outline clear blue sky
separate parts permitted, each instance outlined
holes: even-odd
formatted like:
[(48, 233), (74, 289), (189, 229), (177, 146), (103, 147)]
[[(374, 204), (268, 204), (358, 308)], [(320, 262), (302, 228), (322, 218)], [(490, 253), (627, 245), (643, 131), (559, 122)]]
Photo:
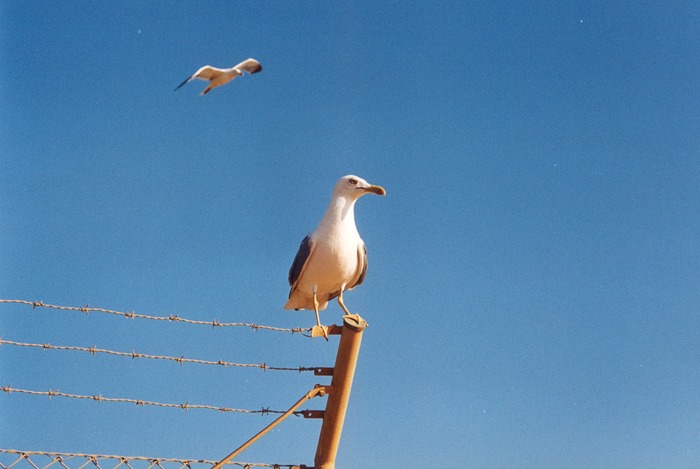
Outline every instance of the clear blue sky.
[[(700, 5), (695, 1), (661, 2), (473, 2), (432, 4), (427, 2), (4, 2), (0, 13), (0, 297), (210, 320), (251, 322), (287, 327), (311, 327), (314, 313), (282, 310), (288, 291), (286, 275), (300, 241), (319, 222), (336, 178), (353, 173), (388, 189), (387, 198), (365, 197), (356, 204), (356, 221), (370, 253), (366, 283), (346, 295), (346, 304), (368, 321), (338, 460), (338, 468), (441, 467), (530, 468), (692, 468), (700, 462)], [(274, 417), (175, 410), (1, 393), (1, 448), (211, 459), (222, 458)], [(286, 409), (316, 383), (328, 382), (310, 375), (187, 365), (4, 346), (0, 350), (0, 386), (244, 408)], [(3, 339), (286, 366), (331, 366), (337, 343), (259, 331), (219, 329), (0, 305), (0, 335)], [(319, 421), (291, 419), (241, 455), (247, 461), (313, 464)], [(265, 69), (200, 97), (203, 81), (172, 89), (201, 65), (230, 66), (248, 57), (258, 58)], [(340, 323), (341, 309), (333, 302), (321, 317), (327, 323)]]

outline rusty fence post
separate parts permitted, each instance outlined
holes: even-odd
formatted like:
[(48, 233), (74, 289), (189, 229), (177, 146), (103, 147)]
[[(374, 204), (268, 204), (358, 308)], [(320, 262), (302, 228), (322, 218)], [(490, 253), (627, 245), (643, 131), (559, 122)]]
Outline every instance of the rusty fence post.
[(343, 318), (343, 326), (335, 364), (333, 371), (331, 386), (332, 391), (329, 395), (324, 415), (314, 462), (314, 469), (335, 469), (335, 463), (349, 399), (363, 333), (368, 324), (358, 315), (348, 315)]
[(325, 411), (303, 411), (304, 418), (323, 418), (313, 468), (305, 466), (292, 466), (304, 469), (335, 469), (335, 463), (355, 372), (363, 332), (368, 324), (358, 315), (346, 315), (343, 319), (343, 326), (329, 326), (328, 334), (341, 334), (334, 368), (317, 368), (314, 373), (318, 376), (332, 376), (331, 385), (327, 386), (318, 385), (304, 396), (287, 411), (236, 450), (214, 465), (211, 469), (221, 469), (235, 457), (282, 421), (295, 412), (304, 402), (315, 397), (328, 395), (328, 400)]

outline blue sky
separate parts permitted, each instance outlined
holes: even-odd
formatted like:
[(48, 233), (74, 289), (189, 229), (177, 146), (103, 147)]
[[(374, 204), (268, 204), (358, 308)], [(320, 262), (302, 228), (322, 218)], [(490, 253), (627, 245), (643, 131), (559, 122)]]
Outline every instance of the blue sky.
[[(700, 460), (700, 28), (697, 2), (558, 2), (523, 5), (518, 2), (421, 3), (145, 2), (6, 2), (0, 8), (0, 297), (207, 320), (240, 321), (284, 327), (311, 327), (314, 313), (282, 310), (289, 289), (285, 277), (300, 241), (319, 221), (337, 178), (352, 173), (387, 188), (387, 198), (365, 197), (356, 204), (356, 222), (370, 254), (366, 283), (346, 295), (346, 304), (368, 321), (338, 459), (338, 467), (690, 468)], [(162, 409), (1, 393), (0, 398), (0, 447), (31, 450), (220, 459), (271, 421), (273, 417)], [(169, 402), (284, 410), (322, 379), (306, 374), (198, 366), (2, 346), (0, 350), (1, 386)], [(3, 339), (286, 366), (332, 366), (336, 343), (262, 331), (208, 328), (48, 310), (0, 304), (0, 335)], [(240, 460), (312, 465), (320, 422), (293, 418), (242, 454)], [(202, 65), (229, 67), (248, 57), (258, 58), (265, 70), (198, 97), (205, 84), (194, 81), (174, 93), (173, 88)], [(333, 302), (321, 316), (325, 323), (340, 323), (341, 309)]]

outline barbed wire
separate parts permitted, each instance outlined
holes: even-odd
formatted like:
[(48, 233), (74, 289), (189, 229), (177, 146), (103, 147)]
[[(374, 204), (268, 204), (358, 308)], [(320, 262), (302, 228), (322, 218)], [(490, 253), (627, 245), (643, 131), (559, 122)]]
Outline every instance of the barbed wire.
[[(10, 469), (14, 467), (21, 468), (20, 463), (24, 461), (34, 469), (40, 469), (39, 463), (35, 463), (31, 458), (44, 457), (49, 459), (49, 463), (40, 467), (46, 469), (57, 463), (65, 469), (71, 469), (66, 463), (71, 459), (80, 459), (86, 461), (76, 469), (82, 469), (89, 464), (93, 464), (98, 469), (103, 469), (100, 463), (108, 462), (116, 464), (111, 469), (116, 469), (123, 465), (130, 469), (136, 469), (134, 462), (142, 463), (137, 467), (144, 469), (166, 469), (164, 465), (180, 464), (177, 469), (192, 469), (193, 465), (206, 465), (213, 466), (217, 461), (202, 459), (190, 459), (162, 458), (138, 456), (127, 456), (75, 453), (32, 451), (22, 451), (11, 449), (0, 449), (0, 453), (17, 455), (17, 459), (9, 463), (0, 462), (0, 469)], [(285, 468), (292, 469), (303, 469), (307, 466), (243, 462), (231, 462), (226, 464), (247, 469), (257, 467), (263, 467), (277, 469)]]
[(0, 299), (0, 303), (19, 304), (30, 306), (34, 308), (40, 307), (66, 311), (78, 311), (87, 314), (91, 312), (97, 312), (121, 316), (129, 318), (148, 319), (148, 320), (178, 322), (187, 324), (200, 325), (207, 325), (213, 327), (246, 327), (255, 330), (265, 330), (298, 334), (302, 336), (311, 338), (311, 328), (284, 328), (240, 322), (221, 322), (215, 319), (211, 321), (194, 320), (185, 318), (172, 314), (168, 316), (155, 316), (135, 313), (134, 311), (130, 312), (124, 312), (100, 308), (91, 307), (87, 305), (83, 307), (63, 306), (44, 303), (43, 301), (32, 301), (12, 299)]
[[(14, 392), (19, 393), (38, 396), (47, 396), (50, 398), (56, 396), (68, 398), (90, 400), (101, 402), (133, 403), (138, 406), (152, 406), (166, 408), (178, 408), (186, 410), (194, 409), (199, 410), (213, 410), (226, 413), (267, 414), (283, 414), (287, 411), (273, 410), (264, 407), (259, 410), (251, 410), (201, 404), (190, 404), (187, 402), (182, 404), (170, 403), (164, 403), (126, 398), (122, 398), (104, 397), (100, 395), (82, 395), (69, 393), (65, 393), (55, 390), (41, 391), (20, 389), (9, 386), (0, 387), (0, 391), (10, 394)], [(308, 410), (292, 412), (297, 416), (304, 415)]]
[(197, 364), (252, 368), (259, 368), (264, 371), (270, 370), (277, 371), (287, 371), (304, 372), (313, 371), (318, 367), (284, 367), (270, 366), (263, 362), (259, 364), (243, 363), (237, 363), (220, 360), (215, 361), (181, 357), (175, 357), (163, 355), (153, 355), (133, 352), (123, 352), (97, 348), (95, 346), (91, 347), (69, 346), (53, 345), (46, 343), (41, 344), (17, 342), (0, 338), (0, 346), (7, 345), (22, 347), (40, 348), (49, 350), (72, 351), (78, 351), (87, 352), (93, 355), (99, 353), (125, 357), (129, 357), (133, 359), (140, 358), (173, 361), (179, 363), (193, 363)]

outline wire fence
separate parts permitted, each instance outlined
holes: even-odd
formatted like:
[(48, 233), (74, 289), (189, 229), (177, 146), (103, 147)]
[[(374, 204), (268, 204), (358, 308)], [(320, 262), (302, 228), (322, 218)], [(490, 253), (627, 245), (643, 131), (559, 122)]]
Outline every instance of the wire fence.
[[(83, 469), (87, 466), (99, 469), (117, 469), (123, 466), (127, 469), (196, 469), (198, 465), (212, 466), (218, 462), (202, 459), (182, 459), (108, 455), (80, 453), (68, 453), (33, 451), (21, 451), (10, 449), (0, 449), (0, 469), (48, 469), (52, 467), (59, 469)], [(294, 367), (271, 366), (266, 363), (238, 363), (222, 360), (211, 360), (120, 351), (101, 348), (67, 345), (54, 345), (47, 343), (33, 343), (14, 341), (0, 338), (0, 347), (4, 345), (48, 350), (82, 352), (93, 355), (102, 354), (134, 359), (161, 360), (183, 363), (229, 367), (256, 368), (266, 371), (323, 372), (323, 368), (302, 366)], [(63, 311), (74, 311), (86, 314), (94, 313), (104, 313), (134, 319), (142, 319), (165, 322), (175, 322), (191, 325), (205, 325), (213, 327), (241, 327), (259, 330), (297, 334), (304, 337), (312, 337), (310, 328), (284, 328), (244, 322), (221, 322), (217, 320), (207, 321), (189, 319), (173, 314), (166, 316), (158, 316), (111, 310), (87, 306), (77, 307), (48, 304), (41, 301), (32, 301), (13, 299), (0, 299), (0, 304), (14, 304)], [(289, 411), (273, 410), (268, 407), (257, 409), (244, 409), (203, 404), (177, 403), (169, 403), (120, 397), (105, 397), (101, 395), (84, 395), (51, 390), (46, 391), (15, 388), (9, 385), (0, 387), (0, 391), (9, 394), (15, 393), (36, 396), (56, 397), (113, 403), (129, 403), (138, 406), (149, 406), (187, 410), (212, 410), (224, 413), (267, 414), (285, 414)], [(226, 465), (248, 468), (261, 467), (299, 469), (306, 469), (305, 465), (274, 464), (231, 461)], [(296, 416), (309, 416), (314, 413), (307, 410), (290, 412)]]
[[(187, 402), (182, 404), (172, 403), (165, 403), (127, 398), (104, 397), (101, 395), (82, 395), (70, 393), (66, 393), (56, 390), (41, 391), (21, 389), (10, 386), (0, 387), (0, 391), (10, 394), (13, 393), (18, 393), (37, 396), (46, 396), (50, 398), (55, 396), (67, 398), (90, 400), (98, 402), (127, 403), (131, 403), (140, 406), (150, 406), (166, 408), (177, 408), (187, 410), (193, 409), (198, 410), (213, 410), (225, 413), (268, 414), (283, 414), (287, 411), (273, 410), (264, 407), (258, 410), (239, 409), (227, 407), (202, 404), (191, 404)], [(308, 411), (296, 411), (293, 415), (303, 415)]]
[(44, 303), (43, 301), (32, 301), (13, 299), (0, 299), (0, 304), (19, 304), (29, 306), (33, 308), (45, 308), (64, 311), (75, 311), (87, 314), (94, 312), (103, 313), (120, 316), (133, 319), (143, 319), (159, 321), (175, 322), (194, 325), (205, 325), (213, 327), (242, 327), (249, 328), (253, 330), (263, 330), (296, 334), (311, 338), (311, 328), (284, 328), (244, 322), (221, 322), (215, 319), (211, 321), (194, 320), (186, 318), (173, 314), (166, 316), (157, 316), (135, 313), (134, 311), (128, 312), (117, 311), (108, 309), (91, 307), (88, 305), (81, 307), (63, 306)]
[[(67, 469), (83, 469), (87, 466), (99, 469), (116, 469), (123, 466), (127, 469), (195, 469), (205, 466), (210, 467), (218, 462), (204, 459), (191, 459), (159, 458), (139, 456), (127, 456), (75, 453), (31, 451), (22, 451), (11, 449), (0, 449), (0, 469), (48, 469), (52, 467)], [(300, 465), (255, 463), (249, 462), (228, 462), (227, 465), (249, 469), (260, 467), (278, 469), (284, 468), (293, 469), (305, 469), (306, 466)]]
[(90, 347), (71, 346), (59, 345), (28, 343), (7, 340), (0, 338), (0, 346), (5, 345), (20, 347), (40, 348), (45, 350), (74, 351), (86, 352), (93, 355), (98, 354), (106, 354), (135, 359), (142, 358), (147, 359), (171, 361), (179, 363), (191, 363), (203, 365), (213, 365), (229, 367), (258, 368), (262, 370), (304, 372), (313, 371), (317, 369), (316, 367), (285, 367), (271, 366), (264, 363), (237, 363), (221, 360), (204, 360), (191, 358), (144, 354), (145, 353), (115, 351), (106, 349), (101, 349), (94, 346)]

